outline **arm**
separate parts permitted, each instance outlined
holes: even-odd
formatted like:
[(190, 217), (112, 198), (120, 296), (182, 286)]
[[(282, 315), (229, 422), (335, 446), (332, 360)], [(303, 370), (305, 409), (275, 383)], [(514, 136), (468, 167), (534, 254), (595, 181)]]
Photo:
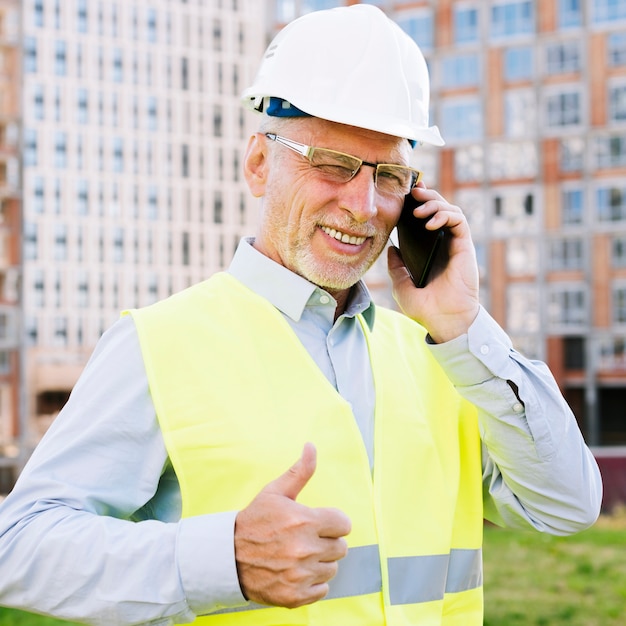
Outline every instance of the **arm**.
[(568, 534), (580, 531), (594, 523), (599, 512), (602, 492), (601, 478), (594, 458), (584, 442), (575, 419), (545, 364), (527, 359), (513, 349), (509, 338), (489, 315), (483, 308), (467, 334), (449, 342), (430, 346), (431, 351), (460, 393), (478, 408), (483, 448), (485, 518), (497, 524), (523, 528), (530, 527), (555, 534)]
[(180, 493), (168, 460), (149, 395), (137, 339), (130, 317), (118, 322), (101, 340), (67, 403), (29, 461), (16, 486), (0, 509), (0, 603), (92, 624), (168, 623), (191, 621), (198, 614), (245, 602), (240, 592), (234, 562), (233, 536), (235, 512), (180, 521)]
[(296, 495), (315, 469), (314, 449), (308, 447), (299, 463), (268, 485), (242, 512), (228, 512), (182, 519), (179, 484), (169, 462), (150, 396), (140, 350), (131, 317), (119, 321), (101, 340), (67, 403), (29, 461), (16, 486), (0, 509), (0, 604), (102, 626), (144, 623), (159, 625), (190, 622), (200, 615), (247, 604), (246, 599), (283, 606), (296, 606), (314, 601), (327, 593), (327, 582), (337, 570), (336, 561), (345, 555), (349, 521), (337, 510), (310, 509), (295, 502)]
[(598, 516), (601, 496), (601, 482), (596, 462), (585, 445), (574, 418), (545, 364), (529, 360), (513, 350), (508, 335), (481, 309), (478, 298), (478, 270), (468, 224), (460, 209), (421, 184), (412, 194), (424, 203), (414, 211), (420, 218), (433, 214), (429, 228), (446, 227), (449, 233), (449, 260), (445, 268), (437, 268), (429, 284), (421, 290), (415, 288), (396, 251), (390, 247), (388, 259), (395, 297), (404, 313), (424, 325), (433, 341), (431, 350), (461, 394), (478, 407), (483, 449), (485, 512), (487, 519), (515, 526), (528, 526), (559, 534), (575, 532), (592, 524)]

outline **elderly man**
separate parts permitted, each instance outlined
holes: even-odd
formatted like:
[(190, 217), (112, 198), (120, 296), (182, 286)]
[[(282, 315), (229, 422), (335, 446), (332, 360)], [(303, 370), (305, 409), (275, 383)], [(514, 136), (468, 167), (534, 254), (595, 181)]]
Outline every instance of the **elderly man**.
[[(438, 129), (428, 124), (429, 84), (425, 61), (417, 46), (376, 7), (359, 5), (309, 14), (287, 26), (270, 45), (254, 83), (244, 94), (244, 103), (262, 114), (259, 131), (250, 138), (243, 167), (251, 193), (263, 201), (257, 236), (242, 241), (228, 270), (148, 308), (130, 311), (104, 335), (68, 403), (33, 456), (0, 513), (0, 603), (94, 624), (183, 623), (278, 625), (295, 624), (472, 626), (482, 624), (482, 520), (558, 534), (574, 533), (595, 522), (602, 494), (598, 469), (546, 365), (526, 360), (479, 304), (477, 267), (469, 228), (462, 211), (420, 181), (421, 173), (411, 166), (412, 149), (421, 144), (443, 145)], [(397, 249), (389, 248), (388, 265), (400, 313), (374, 306), (361, 278), (385, 248), (409, 193), (415, 201), (414, 216), (428, 219), (426, 229), (446, 231), (446, 263), (436, 268), (424, 289), (415, 287)]]

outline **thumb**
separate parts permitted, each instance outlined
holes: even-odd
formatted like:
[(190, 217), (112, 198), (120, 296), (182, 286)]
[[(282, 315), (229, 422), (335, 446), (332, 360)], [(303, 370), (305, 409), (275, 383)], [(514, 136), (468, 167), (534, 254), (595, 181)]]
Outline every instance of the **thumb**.
[(295, 500), (301, 491), (313, 475), (316, 468), (316, 447), (311, 443), (305, 443), (301, 456), (296, 463), (280, 476), (265, 487), (262, 492), (280, 495)]

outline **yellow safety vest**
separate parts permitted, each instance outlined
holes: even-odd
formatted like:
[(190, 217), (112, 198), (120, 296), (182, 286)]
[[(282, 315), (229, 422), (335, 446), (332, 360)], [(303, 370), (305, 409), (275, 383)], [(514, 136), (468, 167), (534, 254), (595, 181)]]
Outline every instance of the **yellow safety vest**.
[(349, 405), (323, 375), (279, 311), (228, 274), (221, 273), (160, 303), (131, 312), (136, 324), (152, 397), (167, 448), (180, 484), (184, 517), (243, 509), (267, 483), (279, 476), (298, 458), (306, 441), (314, 442), (318, 451), (317, 470), (297, 500), (312, 507), (335, 507), (345, 512), (352, 521), (348, 556), (339, 562), (339, 573), (330, 583), (330, 593), (324, 600), (296, 609), (252, 605), (198, 618), (195, 623), (266, 626), (288, 625), (351, 626), (482, 626), (482, 495), (480, 445), (475, 408), (461, 398), (424, 346), (424, 329), (404, 316), (378, 307), (373, 333), (361, 319), (367, 339), (376, 390), (374, 472), (372, 477), (366, 450)]

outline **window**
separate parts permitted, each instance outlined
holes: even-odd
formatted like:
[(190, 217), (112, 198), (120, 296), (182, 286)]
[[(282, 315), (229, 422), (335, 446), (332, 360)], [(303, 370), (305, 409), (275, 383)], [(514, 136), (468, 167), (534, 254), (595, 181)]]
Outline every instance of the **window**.
[(599, 369), (613, 370), (618, 369), (626, 369), (626, 339), (622, 336), (616, 337), (604, 337), (598, 338), (598, 347)]
[(417, 43), (424, 52), (432, 51), (434, 46), (434, 26), (432, 13), (428, 12), (421, 12), (405, 18), (399, 17), (397, 21), (398, 25)]
[(115, 227), (113, 230), (113, 261), (117, 263), (122, 263), (124, 260), (124, 232), (123, 228), (119, 227)]
[(547, 97), (546, 102), (547, 127), (554, 128), (578, 125), (582, 122), (582, 115), (581, 111), (582, 103), (579, 91), (570, 91), (555, 94)]
[(188, 232), (182, 232), (182, 263), (185, 267), (190, 265), (190, 240)]
[(78, 215), (87, 215), (89, 207), (89, 185), (87, 180), (83, 179), (79, 179), (77, 182), (76, 211)]
[(45, 203), (45, 186), (44, 179), (40, 177), (36, 177), (33, 182), (33, 186), (32, 207), (34, 213), (40, 214), (44, 213)]
[(157, 42), (157, 11), (153, 8), (148, 8), (146, 21), (147, 27), (147, 40), (152, 43)]
[(36, 166), (38, 162), (38, 139), (36, 130), (27, 128), (24, 132), (24, 150), (23, 157), (25, 166)]
[(37, 41), (34, 37), (25, 37), (23, 45), (24, 69), (25, 73), (36, 73), (38, 64)]
[(604, 187), (596, 189), (596, 196), (597, 218), (600, 222), (605, 222), (622, 221), (626, 219), (626, 187)]
[(549, 268), (554, 271), (563, 270), (579, 270), (584, 268), (584, 248), (582, 239), (577, 238), (573, 239), (563, 239), (553, 240), (549, 242)]
[(507, 305), (507, 315), (506, 319), (507, 329), (513, 333), (537, 333), (540, 328), (540, 316), (539, 291), (536, 285), (531, 283), (513, 283), (508, 286), (506, 291)]
[(609, 66), (619, 66), (626, 65), (626, 32), (622, 32), (618, 33), (613, 33), (608, 35), (607, 40), (607, 46), (608, 62)]
[(626, 267), (626, 235), (613, 236), (612, 243), (611, 254), (612, 266), (616, 268), (621, 268)]
[(153, 96), (149, 96), (147, 105), (148, 113), (148, 130), (158, 130), (158, 108), (157, 99)]
[(534, 52), (533, 48), (529, 46), (521, 47), (511, 48), (504, 50), (504, 78), (508, 81), (512, 81), (529, 80), (533, 78), (534, 72)]
[(442, 87), (447, 88), (453, 88), (478, 85), (480, 80), (480, 76), (479, 55), (461, 54), (442, 59)]
[(613, 286), (612, 301), (612, 308), (613, 322), (616, 324), (626, 324), (626, 286), (623, 285)]
[(213, 51), (217, 52), (221, 51), (222, 47), (222, 30), (220, 21), (217, 19), (213, 19)]
[(539, 167), (536, 145), (532, 141), (516, 142), (507, 141), (503, 142), (493, 142), (488, 149), (488, 175), (491, 180), (508, 180), (533, 177), (537, 176)]
[(595, 140), (595, 164), (597, 168), (626, 167), (626, 135), (618, 135), (607, 137), (597, 137)]
[(494, 3), (491, 9), (491, 35), (493, 39), (508, 37), (518, 35), (525, 35), (534, 33), (534, 23), (533, 6), (531, 0), (517, 1), (505, 1), (507, 0)]
[(45, 90), (43, 85), (38, 84), (34, 87), (33, 100), (33, 117), (38, 120), (43, 120), (45, 116)]
[(563, 225), (578, 225), (583, 223), (584, 212), (583, 199), (583, 193), (582, 189), (567, 189), (562, 192), (562, 221)]
[(505, 115), (505, 136), (511, 138), (516, 137), (526, 139), (536, 135), (537, 123), (537, 105), (535, 91), (532, 89), (518, 89), (506, 91), (504, 95)]
[(67, 75), (67, 57), (66, 42), (62, 40), (57, 40), (55, 44), (55, 71), (56, 75)]
[(65, 224), (57, 221), (54, 228), (54, 259), (58, 261), (63, 261), (67, 259), (67, 228)]
[(56, 132), (55, 137), (55, 166), (59, 169), (63, 169), (67, 167), (67, 137), (65, 133), (61, 132)]
[(36, 260), (38, 257), (38, 233), (37, 224), (32, 222), (25, 222), (23, 234), (24, 256), (26, 260)]
[(592, 0), (592, 21), (594, 24), (609, 23), (619, 20), (626, 19), (626, 3), (620, 0)]
[(506, 254), (506, 265), (508, 274), (512, 276), (521, 276), (536, 273), (538, 268), (538, 261), (539, 255), (538, 246), (538, 242), (536, 238), (513, 237), (507, 241)]
[(561, 171), (566, 172), (581, 171), (584, 165), (585, 149), (585, 139), (576, 137), (574, 138), (570, 138), (562, 139), (560, 143), (560, 167)]
[(576, 40), (571, 41), (550, 44), (546, 46), (546, 70), (547, 74), (552, 75), (573, 72), (578, 72), (581, 68), (581, 61), (580, 42)]
[(578, 336), (569, 336), (563, 338), (564, 358), (564, 368), (569, 371), (574, 370), (580, 370), (585, 368), (585, 338)]
[(124, 144), (123, 139), (119, 137), (115, 137), (113, 140), (113, 171), (120, 173), (124, 171)]
[(53, 205), (54, 213), (58, 215), (61, 213), (63, 197), (63, 191), (60, 179), (56, 178), (54, 182), (54, 188)]
[(462, 5), (455, 5), (453, 17), (454, 37), (455, 44), (459, 44), (477, 42), (479, 38), (479, 19), (478, 9), (473, 7)]
[(181, 146), (181, 174), (183, 178), (188, 178), (190, 174), (190, 164), (189, 147), (186, 143)]
[(156, 187), (150, 186), (147, 193), (147, 218), (150, 220), (156, 220), (158, 217), (158, 192)]
[(123, 51), (119, 48), (115, 48), (113, 51), (113, 80), (118, 83), (123, 82)]
[(33, 22), (35, 27), (44, 27), (44, 5), (43, 0), (34, 0), (33, 9)]
[(222, 110), (219, 105), (215, 105), (213, 113), (213, 137), (221, 137), (223, 133), (223, 123)]
[(57, 317), (54, 321), (54, 345), (61, 347), (67, 345), (67, 319), (64, 317)]
[(189, 89), (189, 63), (187, 57), (181, 57), (181, 89), (185, 91)]
[(560, 29), (574, 28), (582, 25), (582, 0), (558, 0), (558, 25)]
[(88, 29), (88, 15), (87, 0), (77, 0), (77, 30), (82, 33), (86, 33)]
[(88, 307), (89, 303), (89, 284), (88, 273), (84, 270), (79, 270), (77, 278), (77, 308), (84, 308)]
[(514, 232), (527, 234), (535, 228), (537, 222), (536, 213), (534, 209), (534, 195), (522, 189), (503, 189), (497, 191), (493, 198), (492, 211), (493, 211), (492, 230), (495, 235), (508, 235)]
[(441, 126), (447, 141), (450, 143), (457, 141), (478, 141), (482, 139), (483, 135), (483, 119), (481, 105), (479, 99), (469, 99), (465, 100), (449, 100), (442, 103), (441, 108)]
[(608, 100), (609, 114), (609, 120), (615, 122), (622, 122), (626, 121), (626, 84), (622, 85), (614, 86), (609, 87), (609, 96)]
[(220, 225), (223, 221), (223, 204), (222, 195), (219, 190), (215, 192), (214, 196), (213, 215), (213, 222)]
[(88, 93), (87, 89), (83, 88), (77, 88), (77, 120), (79, 124), (88, 124)]
[(587, 322), (586, 294), (583, 287), (572, 285), (570, 286), (556, 286), (551, 289), (548, 300), (548, 320), (553, 327), (572, 326), (579, 327)]

